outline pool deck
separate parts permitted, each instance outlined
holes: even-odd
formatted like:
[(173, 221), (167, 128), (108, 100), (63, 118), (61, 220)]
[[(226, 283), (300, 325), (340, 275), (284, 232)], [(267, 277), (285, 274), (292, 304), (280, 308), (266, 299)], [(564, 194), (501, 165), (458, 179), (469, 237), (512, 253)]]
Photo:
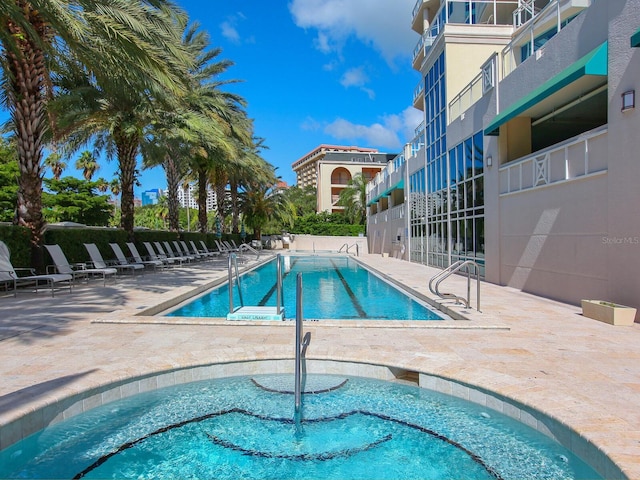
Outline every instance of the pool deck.
[[(307, 354), (308, 359), (387, 365), (485, 389), (545, 413), (599, 447), (630, 479), (640, 477), (640, 324), (624, 327), (605, 324), (582, 316), (580, 308), (523, 293), (514, 289), (483, 283), (481, 313), (467, 311), (447, 300), (445, 304), (469, 319), (437, 322), (307, 322), (304, 329), (313, 335)], [(294, 359), (294, 322), (237, 322), (138, 315), (142, 312), (226, 277), (225, 261), (214, 261), (136, 277), (121, 277), (116, 284), (94, 282), (51, 297), (47, 292), (18, 294), (16, 298), (0, 292), (0, 428), (0, 449), (15, 439), (21, 426), (16, 420), (31, 412), (38, 412), (59, 400), (107, 385), (161, 372), (212, 364), (245, 361)], [(379, 255), (363, 255), (360, 260), (377, 271), (429, 298), (428, 279), (439, 270)], [(465, 292), (467, 279), (456, 277), (446, 281), (452, 291)], [(305, 292), (305, 301), (313, 301), (313, 292)], [(24, 422), (37, 422), (37, 415), (30, 415)]]

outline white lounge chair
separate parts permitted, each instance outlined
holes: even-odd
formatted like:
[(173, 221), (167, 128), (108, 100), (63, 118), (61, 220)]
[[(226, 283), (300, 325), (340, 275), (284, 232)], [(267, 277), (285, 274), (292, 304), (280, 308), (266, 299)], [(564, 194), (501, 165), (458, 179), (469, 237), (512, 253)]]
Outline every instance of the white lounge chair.
[(124, 254), (119, 244), (115, 243), (111, 243), (109, 244), (113, 251), (119, 264), (124, 266), (125, 265), (131, 266), (133, 268), (133, 272), (139, 271), (144, 274), (145, 265), (141, 263), (130, 262), (128, 258)]
[(174, 254), (167, 241), (164, 241), (164, 248), (159, 241), (154, 241), (154, 245), (156, 249), (161, 255), (165, 255), (167, 258), (176, 260), (180, 262), (181, 265), (184, 262), (189, 262), (191, 259), (178, 255)]
[[(14, 268), (11, 263), (10, 258), (10, 252), (7, 246), (4, 242), (0, 241), (0, 283), (13, 286), (14, 297), (16, 296), (18, 286), (31, 285), (35, 286), (36, 293), (39, 287), (44, 283), (50, 290), (53, 298), (55, 286), (59, 284), (68, 286), (70, 293), (72, 290), (73, 276), (68, 274), (53, 274), (37, 275), (32, 268)], [(30, 273), (27, 275), (19, 276), (18, 271), (24, 271)]]
[(216, 252), (217, 251), (210, 251), (204, 241), (200, 240), (200, 242), (203, 248), (204, 252), (211, 254), (215, 255), (213, 256), (218, 256), (222, 253), (220, 250)]
[(201, 242), (203, 245), (204, 249), (200, 250), (199, 250), (194, 242), (195, 241), (188, 241), (192, 248), (192, 251), (197, 252), (201, 253), (200, 254), (206, 256), (204, 257), (214, 258), (220, 254), (217, 252), (212, 252), (207, 250), (206, 248), (206, 244), (203, 243), (205, 242)]
[(69, 264), (68, 260), (59, 245), (55, 244), (53, 245), (45, 245), (46, 248), (54, 264), (55, 269), (58, 273), (71, 275), (74, 280), (83, 278), (88, 279), (93, 276), (101, 277), (105, 286), (107, 277), (113, 276), (115, 282), (117, 271), (115, 268), (89, 268), (83, 263)]
[(134, 243), (130, 242), (127, 242), (127, 246), (131, 253), (133, 260), (137, 263), (142, 264), (146, 266), (152, 266), (156, 271), (158, 267), (159, 268), (163, 268), (164, 264), (161, 260), (157, 259), (156, 260), (150, 259), (143, 259)]
[(228, 256), (232, 252), (230, 248), (224, 244), (217, 240), (215, 240), (216, 246), (217, 246), (220, 253)]
[(94, 268), (102, 269), (107, 268), (115, 268), (119, 272), (126, 271), (131, 272), (132, 275), (135, 274), (135, 269), (130, 265), (123, 265), (116, 263), (111, 262), (108, 264), (103, 258), (96, 244), (91, 243), (89, 244), (85, 243), (84, 245), (91, 259), (91, 263), (93, 264)]
[(158, 260), (162, 262), (166, 266), (171, 265), (175, 265), (176, 262), (182, 265), (182, 261), (177, 258), (168, 258), (161, 246), (158, 242), (153, 242), (156, 244), (156, 248), (160, 247), (157, 254), (150, 242), (143, 242), (144, 245), (148, 252), (150, 260)]
[(175, 248), (172, 248), (172, 250), (176, 255), (184, 257), (190, 259), (189, 261), (198, 260), (201, 258), (200, 255), (195, 255), (189, 252), (188, 253), (188, 249), (183, 250), (183, 249), (179, 242), (178, 241), (174, 241), (172, 242)]

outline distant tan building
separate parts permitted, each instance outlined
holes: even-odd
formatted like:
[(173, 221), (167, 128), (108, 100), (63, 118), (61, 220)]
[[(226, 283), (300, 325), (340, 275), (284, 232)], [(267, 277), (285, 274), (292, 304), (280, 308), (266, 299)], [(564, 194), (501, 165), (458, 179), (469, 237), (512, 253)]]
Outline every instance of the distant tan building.
[(352, 146), (342, 146), (322, 144), (293, 163), (292, 167), (297, 177), (297, 186), (301, 188), (312, 186), (317, 189), (317, 211), (338, 212), (344, 208), (337, 205), (340, 193), (356, 174), (362, 174), (366, 182), (370, 181), (386, 166), (388, 161), (395, 158), (397, 154), (380, 153), (377, 149)]

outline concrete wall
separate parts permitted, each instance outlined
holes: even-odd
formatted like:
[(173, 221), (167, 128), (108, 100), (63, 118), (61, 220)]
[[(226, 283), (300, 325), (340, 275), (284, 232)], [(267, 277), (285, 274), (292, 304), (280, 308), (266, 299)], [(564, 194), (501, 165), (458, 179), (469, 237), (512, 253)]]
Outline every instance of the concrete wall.
[(337, 251), (346, 244), (350, 247), (349, 252), (355, 254), (355, 248), (353, 245), (357, 244), (360, 254), (365, 254), (369, 252), (366, 236), (359, 237), (347, 236), (329, 236), (307, 235), (300, 235), (296, 234), (293, 241), (290, 245), (290, 250), (310, 252), (317, 251)]

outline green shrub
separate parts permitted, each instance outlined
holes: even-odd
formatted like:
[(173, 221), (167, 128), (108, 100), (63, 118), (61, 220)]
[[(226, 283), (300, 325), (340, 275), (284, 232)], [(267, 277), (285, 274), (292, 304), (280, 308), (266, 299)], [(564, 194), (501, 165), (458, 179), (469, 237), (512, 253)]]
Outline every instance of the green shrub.
[(31, 233), (29, 229), (25, 227), (10, 225), (0, 225), (0, 240), (6, 244), (10, 252), (10, 256), (12, 265), (17, 268), (22, 267), (31, 267), (31, 249), (30, 247)]

